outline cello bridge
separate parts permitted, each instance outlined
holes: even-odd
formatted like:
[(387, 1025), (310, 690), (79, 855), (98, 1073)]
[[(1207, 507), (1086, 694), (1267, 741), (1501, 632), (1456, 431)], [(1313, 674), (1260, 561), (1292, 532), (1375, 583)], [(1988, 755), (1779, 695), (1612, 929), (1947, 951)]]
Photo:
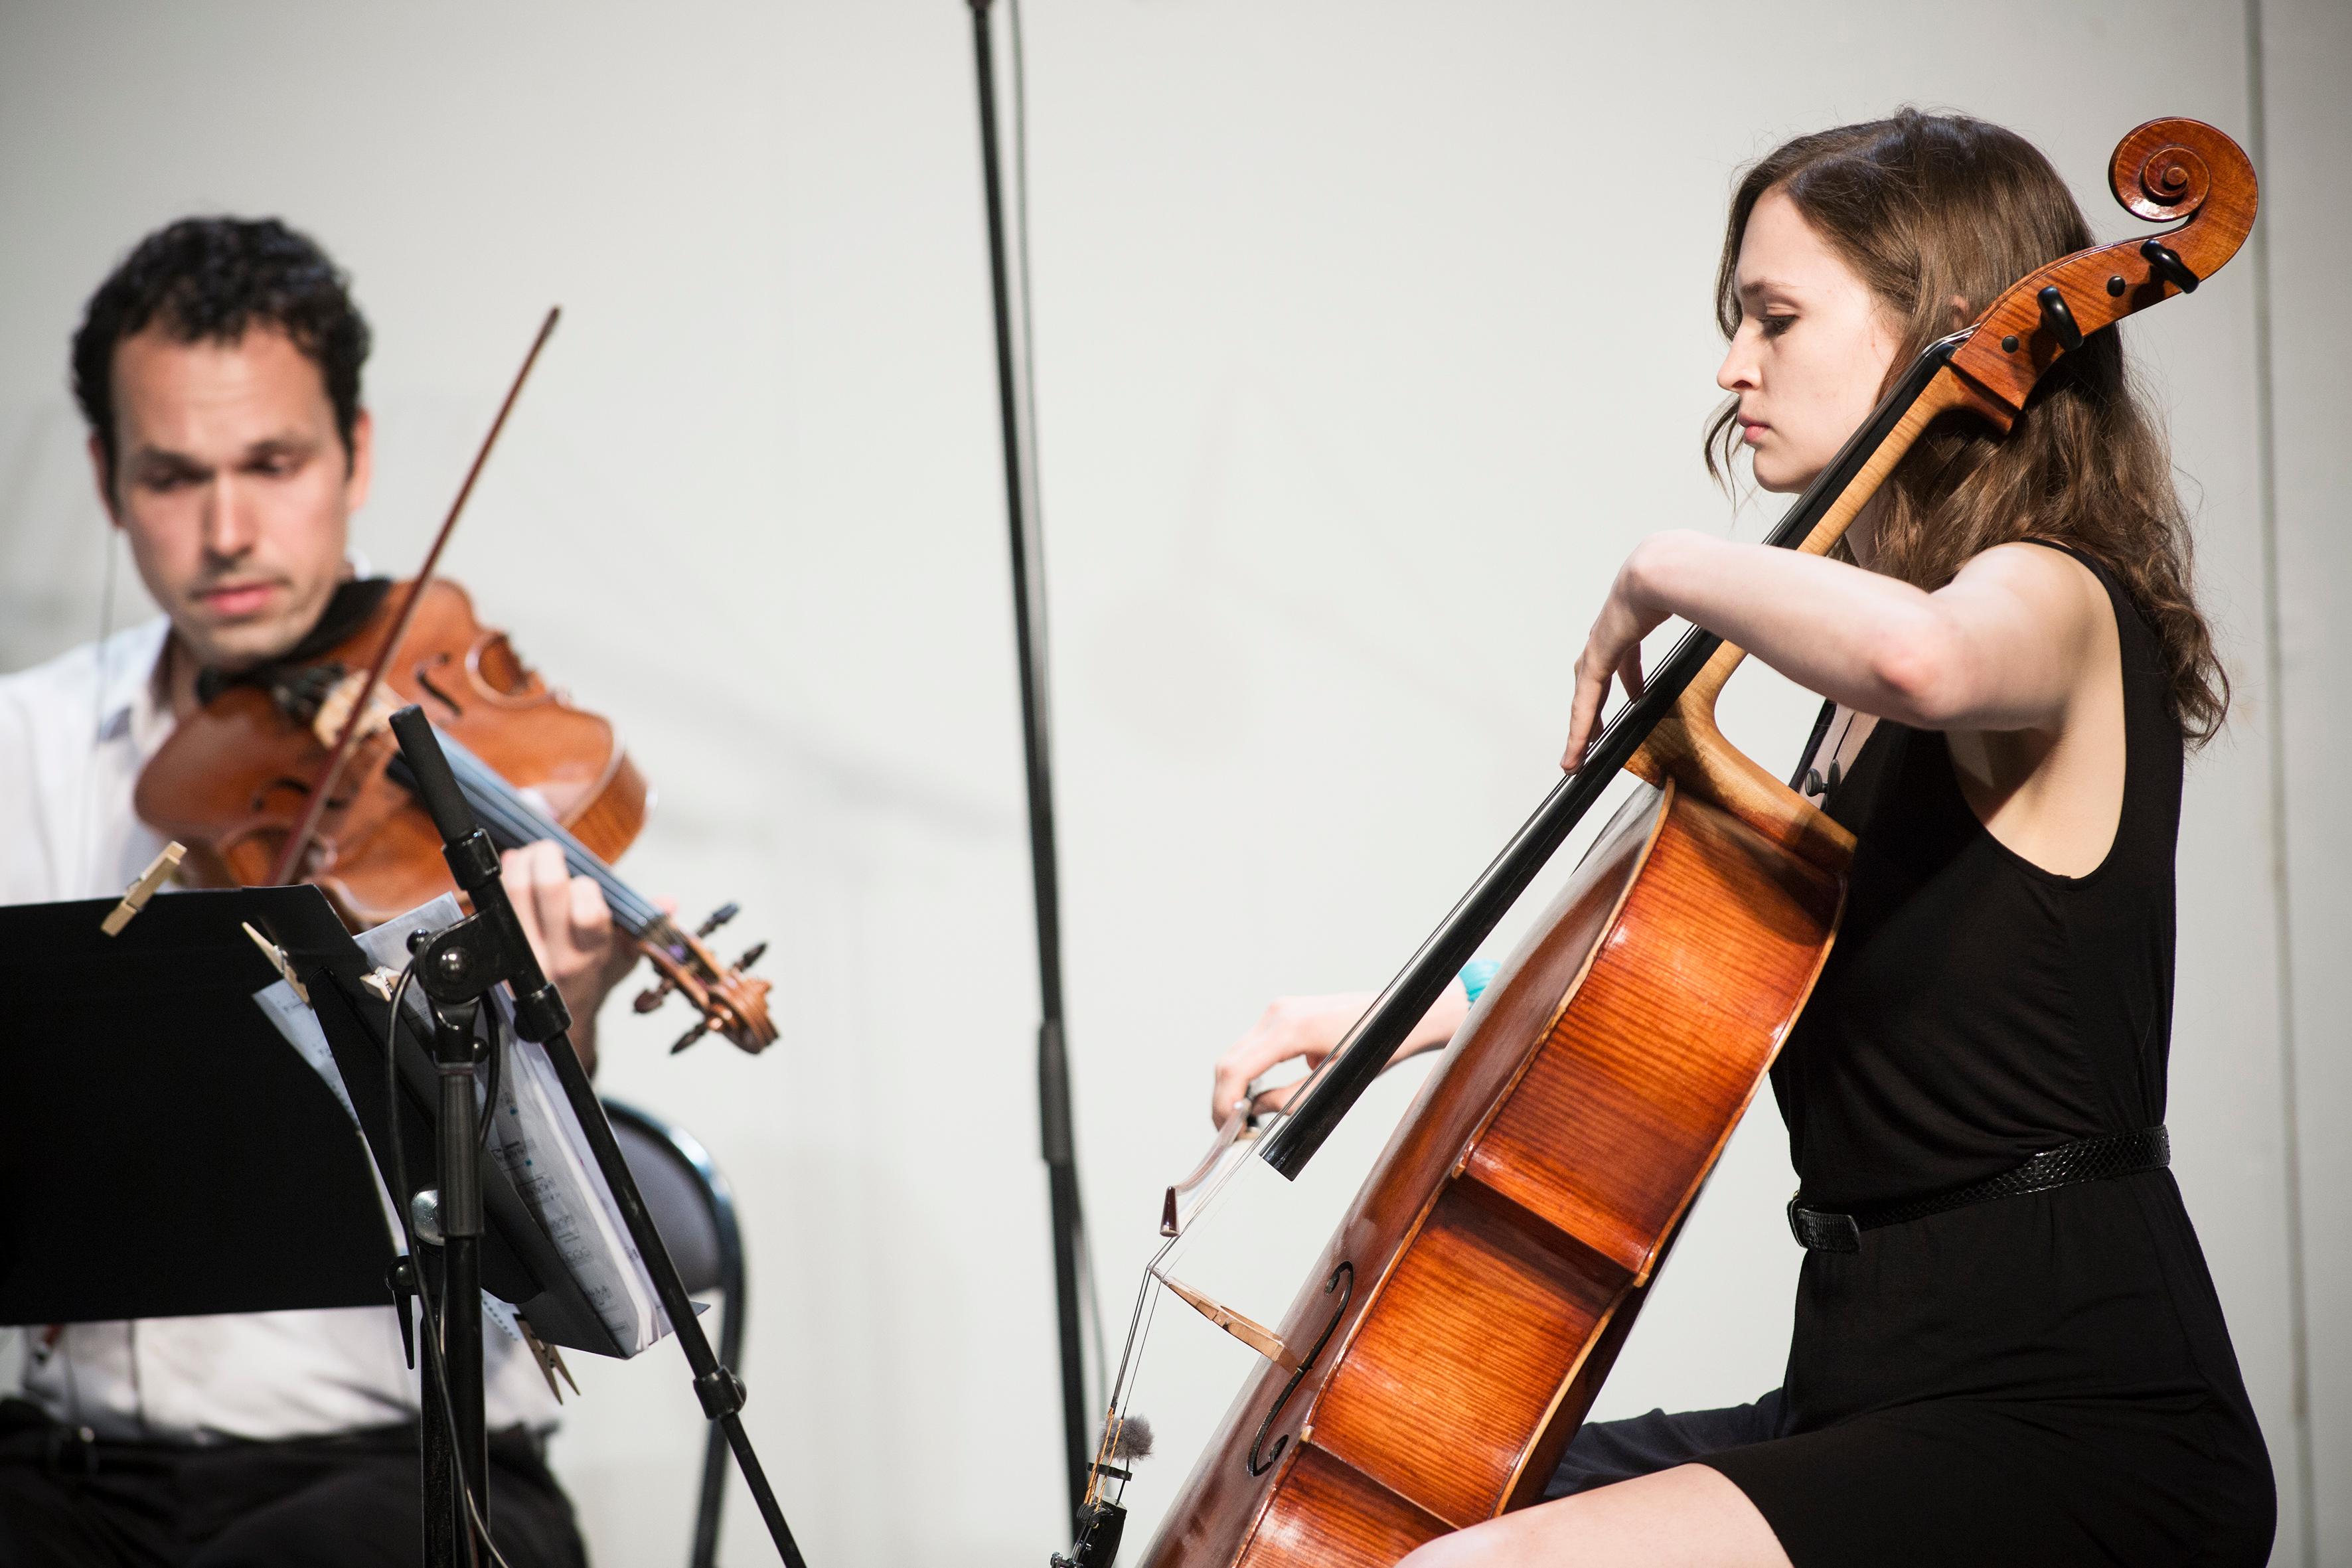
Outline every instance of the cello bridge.
[(1297, 1370), (1298, 1361), (1277, 1335), (1263, 1325), (1163, 1273), (1158, 1277), (1170, 1291), (1221, 1329), (1286, 1370)]

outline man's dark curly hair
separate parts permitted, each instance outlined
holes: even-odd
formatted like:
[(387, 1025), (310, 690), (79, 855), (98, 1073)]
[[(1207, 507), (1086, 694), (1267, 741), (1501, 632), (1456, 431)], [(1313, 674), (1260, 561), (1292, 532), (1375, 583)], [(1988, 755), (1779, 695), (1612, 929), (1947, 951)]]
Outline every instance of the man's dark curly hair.
[(184, 218), (146, 237), (92, 295), (72, 344), (72, 389), (87, 422), (100, 438), (110, 473), (117, 457), (112, 373), (115, 348), (154, 323), (183, 342), (236, 342), (257, 322), (280, 329), (320, 371), (349, 460), (360, 399), (361, 369), (372, 344), (369, 327), (349, 296), (346, 279), (317, 243), (275, 218), (247, 220), (222, 216)]

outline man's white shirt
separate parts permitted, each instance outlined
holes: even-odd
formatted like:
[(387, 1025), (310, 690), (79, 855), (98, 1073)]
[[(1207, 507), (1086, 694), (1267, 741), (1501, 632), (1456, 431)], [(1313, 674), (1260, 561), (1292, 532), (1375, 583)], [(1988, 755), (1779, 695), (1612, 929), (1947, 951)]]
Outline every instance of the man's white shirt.
[[(107, 1437), (191, 1442), (312, 1436), (415, 1420), (417, 1376), (405, 1366), (397, 1316), (390, 1306), (82, 1324), (26, 1331), (23, 1392), (56, 1419)], [(139, 774), (173, 729), (153, 679), (169, 625), (163, 617), (0, 680), (0, 905), (118, 895), (163, 848), (161, 837), (138, 819), (131, 802)], [(556, 1406), (530, 1355), (495, 1329), (486, 1335), (487, 1422), (490, 1427), (553, 1425)]]

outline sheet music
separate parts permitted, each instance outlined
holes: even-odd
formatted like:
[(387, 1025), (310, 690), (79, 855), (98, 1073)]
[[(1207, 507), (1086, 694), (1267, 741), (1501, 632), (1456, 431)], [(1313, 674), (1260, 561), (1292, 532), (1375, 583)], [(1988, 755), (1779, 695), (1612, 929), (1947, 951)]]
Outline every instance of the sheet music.
[[(489, 1110), (489, 1151), (511, 1179), (523, 1203), (553, 1242), (576, 1282), (625, 1355), (634, 1357), (670, 1331), (652, 1284), (543, 1046), (513, 1036), (511, 1003), (502, 989), (488, 997), (501, 1036), (508, 1043), (498, 1105)], [(294, 1047), (323, 1079), (358, 1126), (356, 1111), (315, 1013), (282, 980), (255, 994), (255, 1000)], [(398, 971), (408, 963), (407, 938), (419, 928), (438, 931), (461, 917), (455, 897), (446, 895), (354, 938), (372, 963)], [(404, 1244), (396, 1211), (372, 1158), (369, 1162), (397, 1247)], [(499, 1301), (487, 1313), (509, 1336), (520, 1338), (510, 1306)], [(406, 1004), (417, 1029), (430, 1031), (429, 1012), (413, 989)]]
[(405, 1251), (404, 1233), (397, 1209), (372, 1155), (368, 1153), (364, 1135), (346, 1085), (315, 1012), (295, 994), (290, 984), (282, 979), (254, 994), (254, 999), (285, 1038), (324, 1081), (351, 1119), (353, 1132), (361, 1143), (364, 1165), (373, 1184), (394, 1250)]
[(669, 1327), (656, 1302), (651, 1280), (632, 1242), (542, 1046), (518, 1038), (510, 1045), (491, 1136), (492, 1152), (553, 1242), (600, 1318), (628, 1356), (656, 1342)]

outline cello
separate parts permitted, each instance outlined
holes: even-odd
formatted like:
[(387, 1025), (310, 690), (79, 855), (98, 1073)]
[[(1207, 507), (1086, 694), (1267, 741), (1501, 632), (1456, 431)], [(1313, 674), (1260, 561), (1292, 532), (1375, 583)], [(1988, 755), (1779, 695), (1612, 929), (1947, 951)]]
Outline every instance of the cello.
[[(1262, 1135), (1250, 1129), (1246, 1099), (1199, 1169), (1169, 1192), (1108, 1412), (1069, 1568), (1109, 1568), (1120, 1543), (1131, 1458), (1149, 1449), (1127, 1405), (1156, 1290), (1162, 1286), (1264, 1356), (1146, 1549), (1147, 1568), (1375, 1568), (1438, 1536), (1536, 1501), (1611, 1367), (1692, 1203), (1802, 1007), (1834, 941), (1854, 843), (1850, 833), (1728, 744), (1713, 718), (1719, 691), (1745, 655), (1713, 634), (1693, 628), (1536, 811), (1402, 972)], [(2060, 258), (2014, 283), (1972, 324), (1932, 344), (1895, 378), (1875, 409), (1770, 533), (1768, 544), (1825, 553), (1933, 422), (1976, 418), (2006, 434), (2044, 372), (2092, 333), (2197, 285), (2236, 254), (2254, 219), (2255, 174), (2233, 141), (2203, 122), (2170, 118), (2133, 130), (2110, 159), (2110, 190), (2135, 216), (2178, 228)], [(1279, 1322), (1263, 1326), (1184, 1286), (1169, 1272), (1172, 1252), (1231, 1183), (1247, 1146), (1287, 1178), (1300, 1172), (1444, 988), (1622, 768), (1642, 780), (1453, 1039)]]

